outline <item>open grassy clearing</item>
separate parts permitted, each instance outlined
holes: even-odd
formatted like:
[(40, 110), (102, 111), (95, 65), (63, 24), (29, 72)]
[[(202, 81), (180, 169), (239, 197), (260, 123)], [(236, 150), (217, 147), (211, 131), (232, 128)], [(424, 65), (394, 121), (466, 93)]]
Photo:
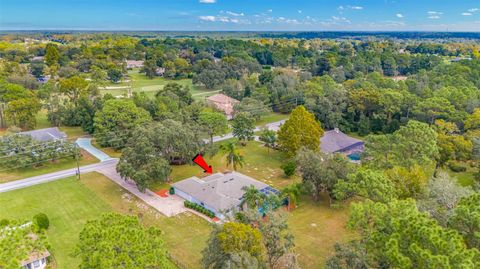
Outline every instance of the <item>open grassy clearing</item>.
[(0, 194), (0, 219), (4, 218), (29, 220), (34, 215), (40, 212), (47, 214), (50, 219), (50, 227), (48, 231), (48, 236), (59, 268), (76, 268), (79, 260), (70, 256), (78, 239), (78, 234), (87, 220), (98, 218), (103, 213), (113, 211), (121, 213), (140, 216), (144, 225), (155, 225), (164, 231), (164, 240), (173, 258), (188, 268), (200, 268), (201, 251), (209, 234), (210, 228), (209, 224), (202, 219), (192, 214), (183, 214), (177, 217), (169, 218), (165, 217), (136, 199), (105, 177), (96, 173), (83, 174), (81, 181), (70, 178), (6, 193)]
[(341, 208), (332, 208), (328, 206), (328, 198), (323, 196), (317, 204), (308, 196), (303, 196), (298, 202), (297, 208), (288, 213), (288, 219), (289, 227), (295, 238), (295, 252), (299, 255), (298, 258), (301, 268), (323, 268), (327, 259), (334, 254), (334, 247), (335, 243), (339, 243), (346, 242), (354, 238), (355, 233), (346, 229), (346, 225), (348, 218), (348, 205)]
[(266, 115), (261, 117), (261, 119), (254, 124), (257, 126), (262, 126), (272, 122), (276, 122), (278, 121), (287, 119), (289, 116), (289, 114), (284, 114), (273, 112), (271, 112)]
[(450, 168), (445, 168), (451, 177), (452, 177), (456, 178), (459, 185), (464, 186), (473, 186), (475, 182), (474, 173), (476, 172), (474, 168), (470, 167), (467, 163), (463, 164), (467, 167), (467, 171), (463, 172), (455, 172), (449, 169)]
[(114, 83), (108, 84), (106, 89), (101, 89), (101, 94), (111, 93), (114, 96), (126, 95), (128, 92), (128, 88), (132, 88), (132, 92), (146, 92), (148, 96), (153, 97), (156, 92), (161, 89), (167, 84), (172, 82), (180, 84), (186, 86), (190, 87), (192, 95), (197, 99), (202, 99), (208, 96), (216, 93), (203, 88), (195, 85), (194, 86), (191, 79), (180, 79), (176, 80), (168, 79), (161, 77), (148, 78), (145, 74), (137, 72), (139, 70), (130, 70), (129, 73), (129, 82)]
[[(4, 171), (0, 171), (0, 183), (4, 183), (7, 182), (26, 178), (59, 171), (73, 168), (77, 167), (76, 159), (72, 158), (64, 158), (54, 162), (47, 162), (38, 167), (28, 167), (17, 169)], [(81, 149), (81, 154), (82, 156), (79, 161), (80, 166), (91, 164), (98, 162), (96, 158), (87, 152)]]

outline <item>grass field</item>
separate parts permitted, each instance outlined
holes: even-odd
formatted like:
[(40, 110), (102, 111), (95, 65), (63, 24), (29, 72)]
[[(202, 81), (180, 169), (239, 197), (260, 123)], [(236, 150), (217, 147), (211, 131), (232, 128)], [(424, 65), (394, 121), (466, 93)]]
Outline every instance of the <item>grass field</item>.
[(111, 89), (102, 89), (101, 92), (102, 94), (109, 93), (115, 96), (125, 95), (129, 92), (127, 88), (131, 88), (133, 92), (146, 92), (148, 96), (153, 96), (155, 92), (161, 89), (168, 83), (173, 82), (178, 83), (185, 86), (189, 86), (191, 90), (192, 95), (197, 99), (202, 99), (210, 95), (212, 95), (216, 92), (209, 91), (203, 88), (197, 86), (193, 84), (191, 79), (180, 79), (176, 80), (168, 79), (161, 77), (148, 78), (145, 74), (137, 72), (139, 70), (130, 70), (128, 74), (129, 74), (129, 82), (123, 82), (115, 84), (111, 83), (107, 85), (107, 88), (111, 87)]
[[(49, 162), (45, 163), (41, 166), (33, 168), (31, 167), (24, 168), (4, 171), (0, 171), (0, 183), (3, 183), (20, 179), (31, 177), (63, 170), (77, 167), (76, 159), (70, 158), (64, 158), (55, 162)], [(85, 151), (81, 150), (82, 157), (79, 161), (79, 166), (91, 164), (98, 162), (96, 158)]]
[(186, 214), (171, 218), (164, 217), (144, 204), (133, 198), (117, 185), (101, 175), (94, 173), (84, 174), (81, 181), (70, 178), (6, 193), (0, 194), (0, 219), (7, 218), (13, 219), (30, 220), (32, 216), (40, 212), (47, 214), (50, 219), (50, 227), (48, 231), (48, 237), (52, 247), (52, 251), (58, 264), (57, 268), (78, 268), (78, 260), (70, 256), (78, 239), (78, 234), (87, 220), (98, 218), (103, 213), (113, 211), (121, 213), (140, 216), (145, 225), (155, 225), (164, 231), (164, 240), (173, 258), (188, 268), (200, 268), (201, 251), (209, 234), (210, 228), (209, 224), (202, 219), (194, 215)]
[(310, 197), (304, 196), (298, 201), (298, 207), (288, 214), (288, 219), (289, 227), (295, 238), (295, 253), (299, 254), (298, 259), (301, 268), (324, 268), (324, 264), (329, 257), (334, 254), (334, 250), (333, 246), (338, 242), (346, 242), (356, 236), (353, 232), (346, 229), (346, 225), (348, 218), (348, 207), (337, 209), (328, 207), (328, 198), (324, 197), (318, 202), (314, 203)]
[[(140, 202), (118, 186), (103, 176), (96, 173), (89, 173), (82, 176), (81, 181), (70, 178), (6, 193), (0, 194), (0, 218), (28, 220), (37, 213), (42, 212), (48, 215), (51, 223), (48, 233), (48, 237), (59, 268), (77, 268), (78, 260), (70, 255), (73, 251), (78, 238), (78, 234), (87, 220), (98, 218), (102, 213), (114, 211), (125, 214), (141, 216), (142, 221), (146, 226), (153, 225), (158, 227), (164, 232), (163, 237), (173, 259), (187, 268), (201, 268), (201, 251), (204, 247), (210, 231), (210, 224), (198, 217), (190, 214), (183, 214), (177, 217), (167, 218)], [(353, 238), (354, 234), (346, 229), (347, 209), (335, 209), (328, 207), (327, 199), (323, 199), (317, 203), (313, 203), (310, 197), (305, 196), (299, 199), (298, 207), (287, 214), (290, 228), (295, 237), (295, 250), (302, 268), (321, 268), (325, 261), (333, 252), (333, 245), (338, 241), (343, 242)]]

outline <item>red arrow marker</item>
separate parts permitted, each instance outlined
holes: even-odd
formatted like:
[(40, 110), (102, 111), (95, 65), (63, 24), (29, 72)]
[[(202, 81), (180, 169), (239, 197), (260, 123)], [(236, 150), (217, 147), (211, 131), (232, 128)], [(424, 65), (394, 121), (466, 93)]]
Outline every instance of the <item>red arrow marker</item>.
[(193, 159), (194, 164), (195, 163), (202, 168), (203, 168), (205, 173), (212, 173), (213, 170), (211, 165), (208, 165), (201, 154), (197, 154)]

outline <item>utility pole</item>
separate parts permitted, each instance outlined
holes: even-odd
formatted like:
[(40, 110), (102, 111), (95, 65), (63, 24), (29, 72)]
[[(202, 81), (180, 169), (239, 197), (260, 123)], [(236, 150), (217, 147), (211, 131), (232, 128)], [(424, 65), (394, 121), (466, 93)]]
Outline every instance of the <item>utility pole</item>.
[(82, 179), (80, 177), (79, 157), (80, 151), (80, 150), (77, 144), (75, 142), (75, 147), (76, 149), (74, 153), (75, 154), (75, 158), (77, 166), (77, 168), (76, 175), (78, 180)]

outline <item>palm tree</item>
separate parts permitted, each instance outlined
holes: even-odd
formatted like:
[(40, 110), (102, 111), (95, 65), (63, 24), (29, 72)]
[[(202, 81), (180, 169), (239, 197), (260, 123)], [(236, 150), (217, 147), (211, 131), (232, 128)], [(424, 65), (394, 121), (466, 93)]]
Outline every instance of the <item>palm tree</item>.
[(249, 186), (244, 186), (241, 190), (245, 191), (241, 205), (243, 207), (244, 204), (247, 204), (248, 208), (252, 209), (258, 207), (262, 207), (265, 201), (266, 196), (265, 194), (260, 192), (255, 186), (251, 185)]
[(242, 155), (239, 152), (236, 146), (236, 142), (235, 141), (231, 141), (229, 142), (221, 145), (220, 148), (221, 151), (226, 154), (227, 166), (228, 168), (231, 164), (233, 166), (233, 170), (235, 170), (236, 171), (238, 166), (242, 167), (244, 163), (244, 159)]
[(297, 199), (301, 192), (300, 185), (301, 184), (291, 184), (286, 187), (281, 191), (281, 195), (282, 197), (287, 199), (288, 203), (288, 205), (287, 209), (290, 210), (290, 209), (295, 207), (297, 200)]

